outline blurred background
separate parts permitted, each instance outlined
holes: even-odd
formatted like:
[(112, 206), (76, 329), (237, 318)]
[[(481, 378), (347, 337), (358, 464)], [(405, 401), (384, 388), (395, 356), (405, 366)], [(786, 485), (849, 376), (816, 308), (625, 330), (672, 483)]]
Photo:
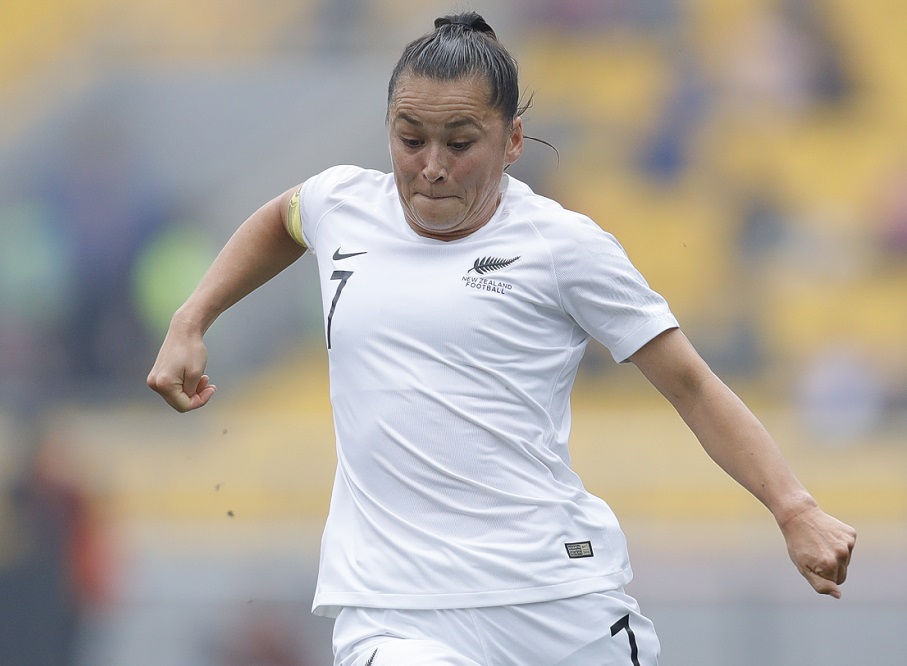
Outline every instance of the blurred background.
[(574, 461), (589, 488), (610, 502), (627, 531), (637, 578), (629, 588), (659, 628), (665, 665), (907, 664), (907, 231), (907, 5), (899, 0), (497, 0), (448, 3), (395, 0), (4, 0), (0, 46), (0, 664), (314, 666), (330, 664), (330, 621), (309, 614), (318, 547), (335, 464), (318, 289), (308, 257), (223, 316), (208, 334), (209, 372), (220, 388), (214, 402), (196, 414), (175, 414), (143, 384), (171, 316), (234, 229), (263, 202), (325, 167), (344, 162), (388, 170), (384, 117), (387, 77), (404, 44), (449, 10), (475, 9), (484, 15), (521, 63), (522, 86), (535, 103), (524, 119), (529, 134), (554, 144), (558, 152), (531, 142), (512, 172), (538, 191), (590, 216), (618, 237), (652, 285), (668, 298), (693, 344), (768, 425), (800, 477), (826, 509), (855, 526), (861, 536), (842, 601), (817, 596), (792, 568), (770, 514), (710, 462), (669, 406), (629, 367), (616, 367), (602, 347), (589, 347), (575, 393)]

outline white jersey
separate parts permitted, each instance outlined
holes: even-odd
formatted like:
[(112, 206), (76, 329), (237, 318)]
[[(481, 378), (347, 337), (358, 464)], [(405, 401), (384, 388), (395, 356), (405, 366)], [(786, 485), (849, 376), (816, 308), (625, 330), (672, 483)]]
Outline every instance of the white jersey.
[(461, 241), (439, 241), (417, 235), (406, 222), (392, 175), (343, 165), (310, 178), (301, 190), (302, 239), (317, 258), (323, 298), (338, 461), (329, 515), (324, 532), (314, 613), (334, 616), (342, 606), (421, 609), (463, 608), (544, 601), (618, 588), (632, 578), (625, 539), (613, 512), (603, 500), (587, 492), (569, 463), (570, 395), (577, 368), (591, 335), (605, 345), (617, 361), (623, 361), (652, 338), (677, 324), (665, 301), (648, 287), (617, 242), (590, 220), (532, 192), (526, 185), (506, 175), (502, 181), (502, 200), (491, 221)]

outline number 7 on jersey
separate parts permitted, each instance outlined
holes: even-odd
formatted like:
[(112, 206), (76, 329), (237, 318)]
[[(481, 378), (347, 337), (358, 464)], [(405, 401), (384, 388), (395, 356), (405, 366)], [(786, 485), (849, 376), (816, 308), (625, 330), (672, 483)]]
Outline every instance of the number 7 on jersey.
[(332, 321), (334, 314), (340, 295), (348, 280), (353, 275), (353, 271), (346, 271), (334, 270), (330, 278), (332, 280), (338, 280), (340, 281), (332, 301), (327, 320), (327, 347), (331, 350), (331, 333)]

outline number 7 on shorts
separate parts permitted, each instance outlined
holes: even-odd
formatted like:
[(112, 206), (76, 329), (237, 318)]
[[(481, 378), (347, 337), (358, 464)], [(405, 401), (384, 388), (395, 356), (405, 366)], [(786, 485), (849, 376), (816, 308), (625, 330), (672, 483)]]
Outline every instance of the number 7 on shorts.
[(630, 615), (628, 613), (610, 627), (611, 636), (614, 637), (621, 631), (626, 630), (629, 640), (631, 661), (633, 666), (641, 666), (638, 657), (638, 648), (635, 635), (629, 624)]

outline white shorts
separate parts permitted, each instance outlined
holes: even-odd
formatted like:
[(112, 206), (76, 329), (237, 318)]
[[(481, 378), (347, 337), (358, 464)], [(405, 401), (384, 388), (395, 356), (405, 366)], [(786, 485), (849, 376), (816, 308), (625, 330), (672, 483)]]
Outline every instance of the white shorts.
[(334, 626), (334, 666), (657, 666), (660, 647), (652, 622), (640, 614), (636, 600), (618, 590), (547, 602), (499, 607), (438, 610), (406, 610), (347, 607), (340, 611)]

